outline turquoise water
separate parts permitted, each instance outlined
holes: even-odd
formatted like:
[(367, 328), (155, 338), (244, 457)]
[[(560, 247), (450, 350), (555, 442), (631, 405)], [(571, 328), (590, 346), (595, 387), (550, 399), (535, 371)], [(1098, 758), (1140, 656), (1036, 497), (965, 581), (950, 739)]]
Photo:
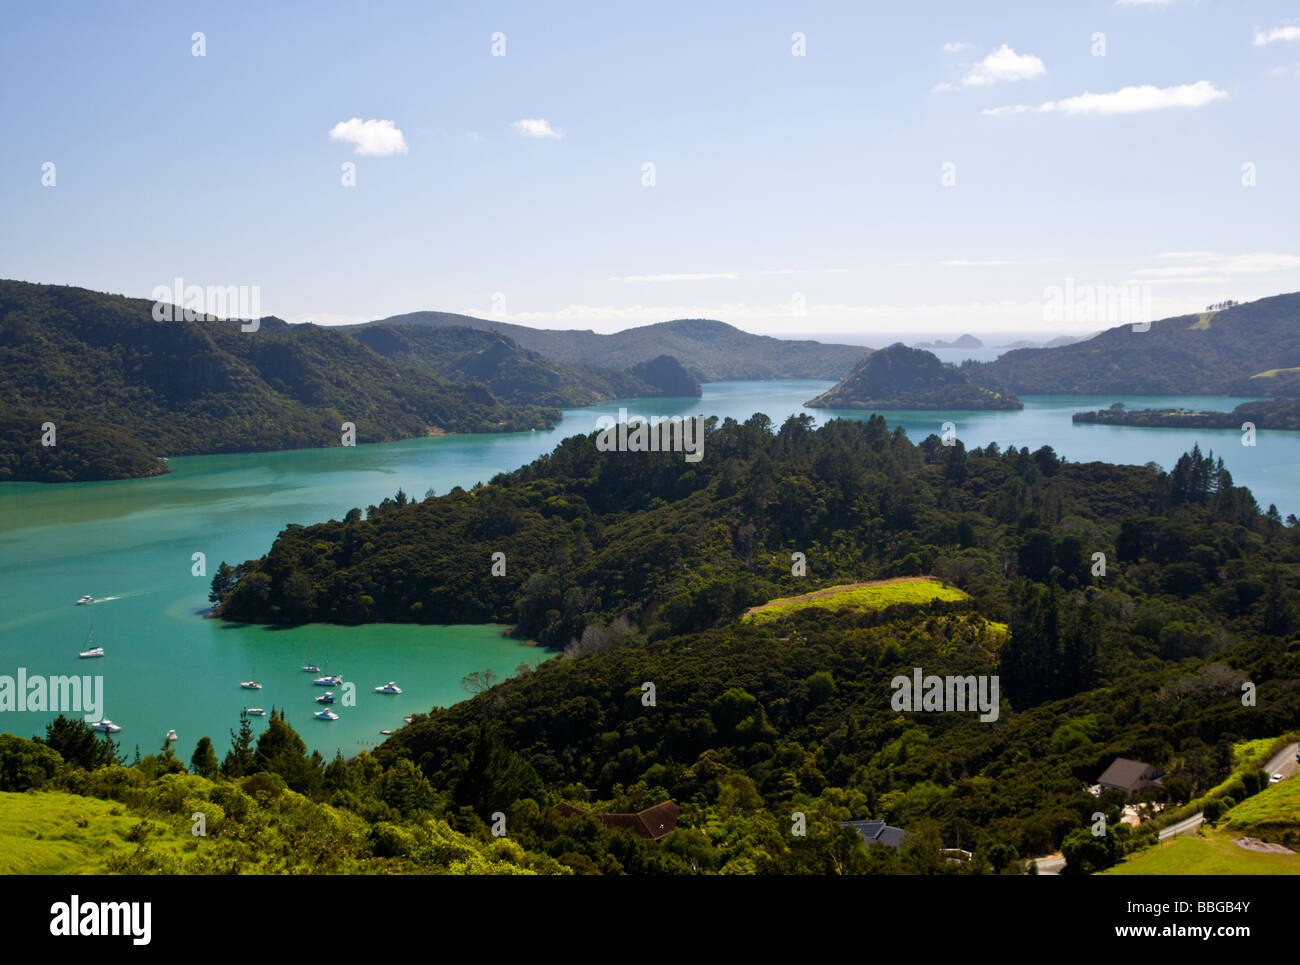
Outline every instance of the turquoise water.
[[(169, 727), (179, 733), (178, 753), (187, 760), (199, 736), (209, 735), (223, 756), (242, 706), (284, 707), (309, 746), (331, 757), (337, 748), (349, 755), (383, 740), (380, 729), (400, 727), (402, 716), (462, 699), (461, 677), (489, 668), (504, 677), (549, 655), (488, 627), (309, 626), (286, 630), (227, 625), (202, 617), (211, 576), (220, 560), (237, 561), (263, 554), (284, 525), (340, 518), (353, 506), (366, 507), (403, 488), (412, 497), (472, 484), (532, 461), (566, 436), (594, 431), (599, 415), (616, 415), (621, 404), (640, 416), (709, 414), (744, 419), (761, 410), (778, 424), (793, 413), (861, 418), (865, 413), (802, 409), (802, 404), (831, 386), (827, 381), (709, 383), (702, 399), (642, 400), (568, 411), (555, 431), (420, 439), (348, 448), (172, 459), (168, 477), (107, 483), (0, 485), (0, 675), (103, 673), (106, 715), (125, 728), (118, 736), (127, 750), (155, 751)], [(1071, 413), (1122, 401), (1131, 408), (1169, 405), (1229, 410), (1246, 399), (1101, 397), (1027, 397), (1022, 412), (884, 412), (916, 441), (952, 420), (965, 445), (1049, 445), (1071, 460), (1171, 464), (1195, 442), (1222, 455), (1238, 483), (1252, 487), (1262, 505), (1300, 514), (1300, 433), (1259, 432), (1255, 448), (1242, 447), (1239, 431), (1146, 429), (1072, 425)], [(340, 721), (313, 720), (319, 689), (298, 668), (310, 660), (356, 684), (356, 707), (334, 705)], [(41, 734), (50, 712), (0, 712), (0, 732)], [(92, 626), (105, 659), (81, 661), (76, 656)], [(372, 689), (393, 679), (404, 689), (401, 696), (376, 695)], [(115, 598), (87, 608), (73, 605), (82, 594)], [(194, 576), (192, 555), (205, 553), (207, 576)], [(265, 686), (255, 693), (237, 686), (252, 676)]]

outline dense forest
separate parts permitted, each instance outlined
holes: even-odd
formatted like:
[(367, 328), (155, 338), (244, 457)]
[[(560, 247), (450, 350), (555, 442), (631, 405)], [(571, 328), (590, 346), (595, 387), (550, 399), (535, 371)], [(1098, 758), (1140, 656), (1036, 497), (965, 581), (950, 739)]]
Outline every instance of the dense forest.
[[(1070, 871), (1096, 871), (1153, 842), (1158, 828), (1197, 808), (1228, 820), (1268, 785), (1260, 766), (1300, 720), (1300, 524), (1259, 508), (1213, 456), (1193, 448), (1170, 469), (1067, 463), (1050, 450), (912, 443), (878, 418), (811, 429), (805, 416), (776, 427), (761, 416), (712, 425), (700, 464), (662, 453), (599, 453), (591, 436), (573, 436), (541, 460), (468, 491), (391, 500), (321, 526), (287, 528), (265, 559), (221, 568), (212, 588), (229, 618), (507, 620), (565, 654), (502, 681), (474, 673), (463, 682), (472, 699), (416, 716), (375, 751), (329, 762), (309, 752), (282, 713), (255, 739), (245, 720), (222, 760), (205, 737), (186, 766), (167, 749), (126, 767), (116, 749), (64, 722), (41, 739), (0, 738), (0, 790), (55, 790), (120, 801), (142, 820), (136, 849), (110, 859), (117, 870), (311, 870), (442, 870), (602, 873), (1022, 873), (1029, 858), (1062, 849)], [(747, 605), (840, 582), (931, 573), (968, 594), (920, 604), (797, 608), (754, 623), (736, 619)], [(895, 679), (921, 666), (928, 673), (1000, 679), (1000, 714), (900, 712), (890, 700)], [(1134, 830), (1117, 821), (1122, 796), (1085, 790), (1116, 756), (1152, 762), (1166, 777), (1145, 799), (1168, 809)], [(654, 841), (602, 823), (591, 814), (636, 812), (671, 799), (682, 811), (675, 830)], [(166, 846), (163, 831), (197, 809), (213, 813), (217, 842), (188, 856)], [(842, 821), (880, 819), (907, 831), (902, 847), (870, 846)], [(1100, 841), (1088, 831), (1098, 809), (1117, 818)], [(491, 576), (491, 552), (507, 553), (506, 575)], [(1275, 832), (1295, 844), (1297, 821)]]
[[(1263, 379), (1251, 378), (1266, 372), (1300, 366), (1300, 341), (1296, 335), (1300, 321), (1300, 293), (1289, 293), (1201, 313), (1153, 321), (1147, 327), (1121, 324), (1086, 340), (1054, 348), (1014, 350), (989, 363), (964, 362), (961, 369), (983, 385), (1022, 394), (1113, 394), (1138, 395), (1263, 394), (1272, 391)], [(1279, 389), (1295, 388), (1293, 377), (1274, 380)]]
[[(505, 406), (482, 384), (461, 385), (388, 360), (340, 331), (314, 326), (290, 326), (275, 318), (262, 318), (257, 332), (242, 332), (237, 322), (224, 320), (154, 321), (153, 302), (68, 287), (0, 281), (0, 409), (7, 413), (0, 427), (0, 481), (109, 479), (156, 473), (160, 457), (210, 453), (243, 452), (340, 445), (344, 421), (354, 424), (357, 444), (444, 433), (516, 431), (553, 426), (559, 411), (548, 406)], [(66, 440), (69, 453), (42, 452), (42, 424), (56, 424), (55, 449)]]

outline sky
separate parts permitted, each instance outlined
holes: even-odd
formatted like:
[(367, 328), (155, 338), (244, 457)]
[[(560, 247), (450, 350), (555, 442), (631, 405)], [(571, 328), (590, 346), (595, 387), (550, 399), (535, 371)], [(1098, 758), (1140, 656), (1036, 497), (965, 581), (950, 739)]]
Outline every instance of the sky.
[(256, 287), (262, 311), (296, 322), (351, 323), (417, 310), (453, 311), (535, 326), (609, 331), (676, 318), (713, 317), (757, 333), (825, 337), (870, 344), (887, 336), (1007, 333), (1034, 340), (1300, 289), (1300, 0), (827, 3), (241, 3), (11, 4), (0, 39), (0, 276), (147, 297), (172, 284)]

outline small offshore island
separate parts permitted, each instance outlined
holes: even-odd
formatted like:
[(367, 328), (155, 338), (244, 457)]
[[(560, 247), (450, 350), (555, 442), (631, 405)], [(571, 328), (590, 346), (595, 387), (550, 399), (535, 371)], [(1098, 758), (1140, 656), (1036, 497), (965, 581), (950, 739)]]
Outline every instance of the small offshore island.
[(1245, 403), (1228, 412), (1216, 411), (1197, 411), (1182, 409), (1126, 409), (1123, 403), (1116, 402), (1108, 409), (1091, 412), (1078, 412), (1071, 417), (1074, 424), (1094, 424), (1157, 428), (1192, 428), (1240, 430), (1244, 423), (1250, 423), (1257, 429), (1269, 430), (1300, 431), (1300, 399), (1275, 399)]
[(962, 371), (941, 362), (933, 353), (897, 343), (872, 354), (858, 363), (846, 378), (823, 394), (805, 403), (810, 408), (896, 410), (1023, 410), (1023, 404), (1013, 393), (996, 391), (978, 384)]

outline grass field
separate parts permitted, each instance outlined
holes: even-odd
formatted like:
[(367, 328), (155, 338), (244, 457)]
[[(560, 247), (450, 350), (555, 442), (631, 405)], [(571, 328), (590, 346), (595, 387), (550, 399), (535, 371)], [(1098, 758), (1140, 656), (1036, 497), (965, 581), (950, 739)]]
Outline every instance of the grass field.
[(1295, 826), (1300, 823), (1300, 776), (1268, 787), (1236, 805), (1224, 815), (1221, 823), (1233, 830), (1244, 831), (1259, 827)]
[(1251, 852), (1232, 844), (1233, 835), (1203, 828), (1204, 837), (1181, 836), (1131, 856), (1126, 861), (1102, 873), (1112, 875), (1300, 875), (1300, 855), (1286, 855)]
[(969, 599), (967, 594), (932, 577), (907, 577), (895, 579), (830, 587), (799, 596), (775, 600), (748, 610), (741, 618), (742, 622), (760, 622), (786, 616), (794, 612), (809, 608), (839, 609), (843, 608), (868, 609), (881, 609), (898, 604), (924, 604), (933, 600), (956, 601)]
[(4, 793), (0, 794), (0, 874), (49, 874), (104, 873), (106, 860), (115, 853), (129, 851), (135, 846), (125, 840), (125, 835), (140, 822), (115, 802), (57, 792)]

